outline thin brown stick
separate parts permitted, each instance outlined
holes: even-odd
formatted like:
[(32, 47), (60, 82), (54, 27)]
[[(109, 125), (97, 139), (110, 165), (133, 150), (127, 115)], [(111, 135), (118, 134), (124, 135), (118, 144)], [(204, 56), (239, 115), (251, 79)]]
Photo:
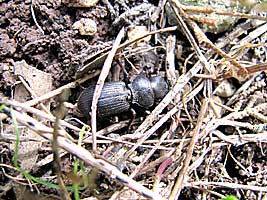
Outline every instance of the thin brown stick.
[(114, 42), (113, 46), (109, 54), (108, 55), (107, 59), (106, 59), (103, 67), (96, 85), (94, 95), (93, 97), (91, 111), (92, 109), (91, 120), (92, 131), (93, 145), (93, 151), (96, 151), (97, 146), (96, 131), (97, 133), (96, 117), (97, 103), (101, 93), (104, 83), (105, 80), (108, 75), (114, 57), (119, 47), (121, 40), (124, 35), (124, 28), (122, 28), (119, 33), (117, 37)]
[(267, 69), (267, 63), (261, 63), (247, 67), (246, 68), (249, 74), (254, 74), (256, 72), (266, 71)]
[[(31, 95), (32, 96), (35, 98), (37, 98), (37, 95), (36, 94), (27, 83), (22, 76), (18, 76), (18, 77), (24, 86), (28, 91)], [(50, 115), (52, 115), (51, 113), (43, 103), (40, 103), (41, 108), (47, 113)]]
[(182, 5), (182, 9), (186, 11), (197, 12), (208, 14), (214, 14), (228, 16), (236, 17), (240, 18), (255, 19), (267, 21), (267, 17), (255, 15), (242, 13), (235, 12), (231, 12), (220, 10), (214, 9), (210, 7), (191, 6), (188, 6)]
[[(59, 133), (58, 131), (60, 127), (59, 124), (59, 117), (57, 112), (55, 122), (53, 128), (53, 138), (52, 142), (53, 156), (53, 164), (59, 185), (61, 198), (65, 200), (71, 200), (63, 180), (63, 177), (61, 165), (61, 161), (59, 153), (59, 149), (58, 142)], [(64, 102), (59, 102), (59, 104), (61, 104)], [(62, 107), (59, 105), (58, 105), (58, 107)], [(61, 99), (60, 97), (59, 99)]]
[(203, 99), (201, 108), (197, 122), (197, 123), (193, 131), (193, 135), (186, 155), (185, 161), (184, 161), (182, 169), (181, 169), (178, 177), (171, 194), (168, 200), (173, 200), (178, 199), (179, 196), (182, 188), (184, 187), (184, 182), (187, 175), (188, 166), (189, 166), (192, 156), (195, 144), (197, 142), (199, 135), (200, 128), (203, 120), (205, 116), (208, 106), (208, 101), (205, 99)]
[(27, 104), (25, 105), (31, 106), (35, 105), (43, 101), (53, 97), (63, 92), (65, 89), (74, 88), (78, 85), (96, 76), (100, 73), (100, 70), (97, 70), (84, 77), (74, 81), (56, 89), (41, 96), (29, 101), (25, 102)]
[(215, 187), (213, 186), (229, 188), (234, 189), (251, 190), (251, 191), (264, 192), (266, 193), (267, 191), (267, 187), (263, 186), (263, 187), (252, 185), (246, 185), (234, 183), (224, 182), (213, 182), (199, 181), (195, 181), (197, 182), (186, 183), (187, 188), (188, 186), (192, 187), (197, 186), (206, 186)]

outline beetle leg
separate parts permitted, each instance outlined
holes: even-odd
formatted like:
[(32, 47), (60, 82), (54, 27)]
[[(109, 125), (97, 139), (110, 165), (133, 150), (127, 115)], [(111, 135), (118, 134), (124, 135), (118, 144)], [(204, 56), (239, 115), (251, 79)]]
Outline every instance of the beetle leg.
[(136, 111), (132, 108), (131, 107), (130, 112), (131, 116), (130, 114), (130, 120), (129, 120), (127, 132), (129, 133), (131, 129), (131, 127), (133, 124), (133, 122), (136, 117)]

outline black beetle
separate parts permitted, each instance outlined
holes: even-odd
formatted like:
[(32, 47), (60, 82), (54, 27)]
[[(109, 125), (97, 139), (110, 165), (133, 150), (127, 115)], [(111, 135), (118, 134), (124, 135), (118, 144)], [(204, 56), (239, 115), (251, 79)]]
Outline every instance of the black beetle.
[[(142, 75), (138, 75), (131, 83), (127, 85), (123, 82), (108, 82), (104, 84), (100, 97), (98, 101), (97, 110), (97, 116), (101, 118), (121, 113), (130, 109), (132, 104), (135, 104), (142, 108), (147, 108), (151, 107), (154, 103), (156, 99), (162, 98), (168, 91), (168, 86), (166, 82), (163, 78), (159, 76), (153, 77), (150, 80), (146, 77)], [(82, 113), (85, 117), (89, 118), (89, 112), (91, 111), (92, 101), (95, 89), (95, 85), (87, 88), (82, 92), (78, 99), (77, 108), (78, 106), (78, 111)]]

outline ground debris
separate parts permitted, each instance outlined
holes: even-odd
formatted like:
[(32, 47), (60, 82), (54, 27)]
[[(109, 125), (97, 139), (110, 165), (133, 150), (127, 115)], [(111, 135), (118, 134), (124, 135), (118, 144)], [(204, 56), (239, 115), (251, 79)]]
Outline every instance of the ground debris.
[[(129, 199), (221, 199), (231, 194), (240, 199), (263, 199), (266, 195), (267, 162), (266, 158), (267, 126), (267, 111), (266, 37), (267, 23), (262, 10), (264, 5), (257, 1), (179, 1), (171, 0), (167, 2), (160, 0), (155, 2), (140, 0), (94, 1), (13, 0), (0, 3), (0, 118), (0, 160), (1, 172), (0, 199), (14, 199), (19, 196), (49, 199)], [(84, 89), (96, 84), (89, 96), (92, 103), (82, 118), (76, 103)], [(143, 84), (149, 89), (149, 108), (138, 105), (139, 101), (147, 101), (148, 92), (138, 100), (138, 87), (142, 88)], [(97, 112), (101, 110), (98, 98), (116, 111), (111, 113), (111, 108), (106, 110), (108, 117), (97, 117)], [(164, 90), (156, 91), (156, 76), (161, 76), (165, 85)], [(145, 81), (133, 89), (133, 80), (143, 76)], [(18, 129), (20, 142), (18, 148), (14, 145), (18, 141), (15, 134)], [(127, 105), (125, 112), (120, 112), (120, 105)], [(118, 92), (114, 89), (116, 85), (124, 85), (117, 88)]]

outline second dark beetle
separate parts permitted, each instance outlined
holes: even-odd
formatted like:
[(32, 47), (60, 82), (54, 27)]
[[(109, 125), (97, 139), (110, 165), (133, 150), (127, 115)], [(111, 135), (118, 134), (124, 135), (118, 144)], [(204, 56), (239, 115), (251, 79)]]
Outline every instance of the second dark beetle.
[[(163, 78), (159, 76), (153, 77), (149, 80), (149, 79), (142, 75), (138, 75), (133, 81), (133, 82), (127, 85), (123, 82), (109, 82), (105, 83), (98, 101), (97, 110), (97, 116), (101, 118), (121, 113), (130, 109), (132, 104), (135, 104), (142, 108), (146, 109), (150, 107), (154, 104), (155, 100), (163, 97), (168, 91), (168, 86), (166, 82)], [(95, 89), (95, 86), (92, 86), (85, 89), (81, 94), (78, 100), (77, 106), (79, 111), (88, 118), (91, 111), (92, 101)]]

